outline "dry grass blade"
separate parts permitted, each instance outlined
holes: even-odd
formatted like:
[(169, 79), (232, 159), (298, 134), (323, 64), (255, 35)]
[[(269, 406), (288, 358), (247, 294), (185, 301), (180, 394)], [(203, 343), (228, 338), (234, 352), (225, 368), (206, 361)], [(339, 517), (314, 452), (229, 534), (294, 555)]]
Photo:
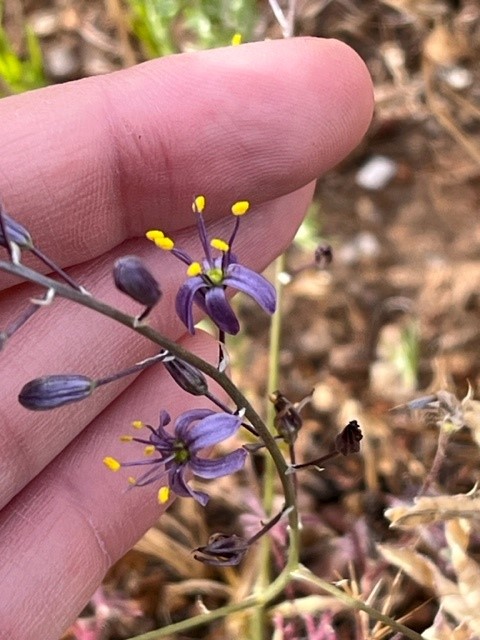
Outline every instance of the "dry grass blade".
[(451, 496), (447, 495), (437, 496), (433, 497), (427, 496), (416, 498), (413, 505), (390, 508), (385, 511), (385, 515), (391, 522), (391, 527), (413, 528), (418, 525), (429, 524), (435, 522), (449, 520), (459, 518), (463, 518), (475, 520), (480, 518), (480, 494), (476, 491), (465, 494), (460, 494)]
[(439, 598), (443, 610), (452, 616), (459, 622), (469, 619), (471, 615), (470, 608), (464, 599), (458, 585), (445, 577), (435, 563), (416, 551), (404, 548), (397, 548), (391, 545), (378, 545), (378, 549), (384, 558), (393, 565), (401, 569), (416, 582), (426, 589), (432, 592)]

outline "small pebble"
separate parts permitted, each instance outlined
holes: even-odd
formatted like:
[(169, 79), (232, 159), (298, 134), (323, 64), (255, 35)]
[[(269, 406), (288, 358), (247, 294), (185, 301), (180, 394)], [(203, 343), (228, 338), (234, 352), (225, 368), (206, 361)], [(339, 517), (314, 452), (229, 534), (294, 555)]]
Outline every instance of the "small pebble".
[(80, 71), (81, 65), (79, 58), (73, 47), (62, 45), (57, 45), (48, 48), (44, 55), (45, 68), (48, 75), (53, 79), (57, 81), (63, 81), (72, 79), (77, 77)]
[(453, 89), (459, 91), (469, 88), (473, 83), (473, 75), (468, 69), (457, 66), (447, 67), (440, 69), (439, 74), (444, 81)]
[(33, 12), (29, 17), (29, 22), (36, 36), (42, 38), (48, 37), (54, 35), (58, 28), (59, 24), (58, 15), (52, 10), (42, 9)]
[(385, 156), (377, 155), (372, 157), (360, 168), (355, 177), (356, 184), (362, 188), (375, 191), (383, 189), (395, 176), (398, 168), (396, 162)]

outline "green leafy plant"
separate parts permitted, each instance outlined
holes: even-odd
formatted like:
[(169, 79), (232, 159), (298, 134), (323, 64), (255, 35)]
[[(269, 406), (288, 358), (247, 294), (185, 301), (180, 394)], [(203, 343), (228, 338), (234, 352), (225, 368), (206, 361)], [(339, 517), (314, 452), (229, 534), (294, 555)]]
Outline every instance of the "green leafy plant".
[(0, 95), (5, 94), (19, 93), (29, 90), (41, 87), (47, 84), (44, 73), (43, 60), (42, 54), (38, 39), (30, 27), (25, 26), (25, 35), (26, 55), (22, 58), (16, 53), (8, 36), (2, 25), (3, 11), (3, 2), (0, 1)]
[[(204, 49), (228, 45), (236, 32), (243, 34), (244, 40), (248, 40), (252, 32), (255, 16), (255, 0), (235, 0), (231, 3), (224, 0), (214, 0), (187, 2), (180, 0), (127, 0), (131, 15), (131, 29), (143, 46), (146, 57), (153, 58), (175, 53), (187, 46), (196, 49)], [(181, 48), (179, 34), (183, 35)]]

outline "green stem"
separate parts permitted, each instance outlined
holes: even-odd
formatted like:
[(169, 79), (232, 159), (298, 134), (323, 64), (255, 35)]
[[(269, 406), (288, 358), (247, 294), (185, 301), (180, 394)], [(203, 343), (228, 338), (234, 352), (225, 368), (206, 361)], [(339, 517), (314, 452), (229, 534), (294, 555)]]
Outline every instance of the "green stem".
[[(281, 310), (283, 287), (279, 275), (285, 270), (285, 255), (280, 255), (275, 262), (275, 283), (277, 307), (272, 319), (270, 329), (268, 377), (267, 384), (267, 393), (268, 397), (279, 388), (279, 362), (282, 316)], [(270, 565), (271, 555), (270, 536), (264, 536), (260, 542), (259, 574), (254, 587), (254, 593), (262, 593), (270, 583), (271, 575)], [(263, 507), (267, 516), (271, 515), (275, 493), (275, 463), (271, 456), (267, 455), (264, 459), (263, 484)], [(252, 616), (250, 628), (252, 640), (262, 640), (264, 636), (264, 617), (265, 613), (263, 607), (258, 606)], [(275, 411), (273, 403), (269, 402), (267, 406), (267, 414), (266, 425), (270, 432), (274, 434), (274, 425)]]

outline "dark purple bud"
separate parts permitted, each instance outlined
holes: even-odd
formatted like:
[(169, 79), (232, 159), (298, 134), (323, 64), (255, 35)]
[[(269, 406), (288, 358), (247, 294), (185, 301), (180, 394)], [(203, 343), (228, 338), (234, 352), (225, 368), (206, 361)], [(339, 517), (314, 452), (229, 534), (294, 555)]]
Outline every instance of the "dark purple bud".
[(113, 273), (115, 284), (118, 289), (146, 307), (151, 308), (159, 301), (162, 295), (159, 284), (141, 260), (135, 256), (124, 256), (115, 261)]
[(35, 379), (27, 383), (22, 389), (18, 397), (20, 404), (26, 408), (35, 411), (50, 410), (64, 405), (82, 400), (90, 396), (96, 386), (96, 381), (85, 376), (73, 374), (69, 375), (53, 375)]
[[(0, 210), (6, 232), (8, 236), (8, 240), (16, 244), (20, 247), (29, 249), (33, 247), (33, 242), (30, 234), (23, 226), (14, 220), (4, 212), (1, 203), (0, 206)], [(7, 247), (7, 245), (3, 231), (0, 225), (0, 246)]]
[(178, 385), (186, 392), (196, 396), (204, 396), (208, 391), (208, 386), (207, 381), (203, 373), (191, 365), (177, 358), (171, 360), (165, 361), (164, 366)]
[(295, 407), (285, 396), (278, 391), (274, 391), (270, 396), (270, 401), (274, 404), (275, 412), (274, 425), (279, 435), (288, 443), (293, 443), (297, 436), (298, 432), (302, 425), (302, 419)]
[(332, 247), (328, 244), (322, 244), (317, 247), (315, 251), (315, 263), (320, 269), (324, 269), (330, 265), (333, 259), (333, 252)]
[(351, 453), (356, 453), (360, 451), (360, 442), (363, 437), (359, 424), (356, 420), (352, 420), (347, 425), (335, 439), (335, 447), (338, 452), (345, 456)]
[(249, 543), (243, 538), (234, 534), (230, 535), (220, 533), (216, 533), (209, 537), (207, 545), (199, 547), (195, 550), (194, 558), (199, 561), (205, 564), (217, 566), (234, 566), (240, 563), (249, 547)]

